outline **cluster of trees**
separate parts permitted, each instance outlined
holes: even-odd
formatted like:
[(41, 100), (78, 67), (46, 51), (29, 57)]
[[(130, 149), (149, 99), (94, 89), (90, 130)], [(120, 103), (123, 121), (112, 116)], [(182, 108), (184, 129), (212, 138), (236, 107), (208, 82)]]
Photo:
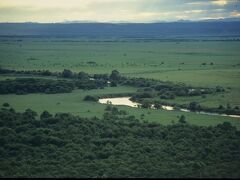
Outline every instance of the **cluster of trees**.
[(138, 93), (133, 96), (132, 95), (132, 99), (139, 102), (140, 101), (145, 98), (148, 98), (159, 97), (162, 99), (175, 99), (175, 97), (180, 96), (203, 96), (207, 94), (210, 94), (224, 91), (224, 88), (220, 87), (212, 88), (192, 87), (181, 83), (176, 84), (171, 82), (165, 82), (157, 80), (140, 78), (122, 78), (120, 82), (122, 85), (126, 85), (130, 86), (139, 87), (141, 88)]
[(144, 88), (139, 90), (140, 91), (132, 96), (132, 100), (139, 102), (146, 98), (153, 98), (158, 97), (161, 99), (175, 99), (176, 96), (204, 96), (207, 94), (211, 94), (217, 91), (214, 90), (216, 89), (203, 89), (205, 90), (199, 88), (193, 91), (189, 90), (189, 87), (185, 86), (180, 86), (172, 84), (167, 84), (163, 85), (157, 85), (153, 87)]
[(223, 92), (226, 90), (222, 87), (218, 86), (215, 88), (208, 88), (196, 87), (188, 86), (182, 83), (175, 84), (175, 83), (170, 82), (166, 82), (152, 79), (140, 78), (131, 78), (122, 76), (117, 70), (113, 70), (110, 75), (106, 74), (98, 74), (90, 75), (84, 72), (80, 72), (77, 74), (65, 69), (61, 74), (62, 77), (68, 78), (72, 78), (84, 80), (89, 80), (87, 79), (92, 78), (96, 81), (97, 80), (103, 83), (104, 84), (111, 80), (110, 85), (110, 86), (115, 87), (119, 84), (122, 85), (132, 86), (137, 87), (143, 88), (144, 92), (142, 94), (140, 93), (137, 94), (132, 98), (136, 100), (143, 98), (150, 98), (158, 96), (162, 99), (173, 99), (177, 96), (203, 96), (207, 94), (211, 94), (217, 92)]
[[(47, 70), (29, 71), (20, 71), (4, 69), (0, 68), (0, 74), (15, 74), (43, 76), (52, 76), (66, 78), (71, 79), (71, 84), (73, 84), (75, 88), (82, 89), (94, 89), (103, 88), (108, 85), (108, 81), (110, 80), (113, 82), (110, 82), (110, 86), (114, 87), (118, 85), (117, 84), (116, 82), (120, 76), (118, 71), (114, 70), (111, 74), (112, 75), (102, 74), (94, 74), (93, 76), (81, 71), (81, 72), (77, 73), (73, 72), (70, 70), (65, 69), (61, 72), (51, 72)], [(0, 82), (0, 86), (2, 94), (11, 93), (15, 93), (19, 94), (28, 93), (29, 86), (28, 88), (28, 84), (24, 91), (24, 89), (14, 89), (13, 84), (14, 84), (14, 80), (12, 80), (12, 84), (8, 85), (12, 87), (6, 87), (6, 83), (10, 82), (8, 81), (10, 80), (6, 81), (2, 81)], [(58, 91), (53, 90), (55, 89), (53, 88), (49, 89), (51, 90), (47, 90), (47, 93), (58, 93)], [(66, 89), (64, 90), (60, 89), (59, 92), (70, 92)], [(39, 83), (41, 83), (45, 80), (40, 80), (36, 78), (35, 81), (39, 81)], [(66, 86), (64, 85), (66, 81), (61, 81), (64, 84), (61, 86)], [(44, 90), (40, 90), (42, 91), (35, 91), (38, 92), (44, 92)], [(22, 82), (26, 80), (22, 79), (21, 79)], [(7, 90), (9, 89), (13, 89), (11, 91)], [(28, 81), (31, 78), (27, 78), (29, 79), (25, 81)], [(25, 82), (25, 85), (29, 83)], [(29, 90), (31, 93), (32, 91), (33, 90)], [(55, 80), (51, 80), (52, 82)], [(55, 85), (54, 82), (53, 85)], [(57, 86), (56, 89), (58, 88)]]
[(17, 94), (38, 93), (45, 93), (49, 94), (58, 93), (67, 93), (71, 92), (74, 88), (87, 90), (92, 89), (104, 88), (107, 84), (107, 83), (101, 80), (92, 81), (90, 80), (79, 80), (81, 79), (75, 80), (59, 80), (53, 79), (33, 78), (18, 78), (16, 79), (9, 79), (2, 81), (0, 81), (0, 94), (9, 94), (13, 93)]
[(21, 71), (14, 70), (4, 69), (0, 67), (0, 74), (15, 74), (28, 75), (45, 76), (51, 76), (67, 78), (76, 79), (85, 80), (89, 80), (89, 79), (91, 76), (89, 74), (82, 71), (78, 73), (72, 72), (71, 70), (65, 69), (61, 72), (51, 72), (48, 70), (19, 70)]
[[(73, 72), (69, 69), (65, 69), (61, 72), (51, 72), (48, 70), (23, 70), (21, 71), (5, 69), (0, 67), (0, 74), (12, 74), (10, 73), (23, 74), (39, 75), (48, 76), (56, 76), (60, 77), (85, 80), (89, 80), (89, 78), (94, 78), (92, 79), (98, 80), (111, 81), (119, 84), (137, 87), (148, 87), (153, 89), (157, 91), (164, 91), (160, 94), (164, 94), (165, 91), (169, 92), (170, 91), (171, 91), (178, 96), (188, 96), (188, 95), (192, 96), (204, 94), (207, 94), (215, 92), (223, 92), (224, 88), (217, 86), (216, 89), (204, 88), (197, 87), (195, 88), (186, 85), (181, 83), (177, 84), (152, 79), (140, 78), (135, 78), (125, 77), (121, 75), (119, 71), (115, 70), (112, 71), (110, 75), (108, 74), (95, 74), (91, 75), (85, 72), (81, 71), (79, 73)], [(189, 91), (189, 89), (193, 89), (192, 91)]]
[(10, 74), (27, 75), (46, 76), (51, 76), (67, 78), (71, 79), (88, 80), (91, 78), (98, 80), (102, 80), (107, 81), (111, 79), (114, 80), (118, 80), (118, 77), (120, 77), (120, 75), (118, 71), (114, 70), (111, 75), (105, 74), (95, 74), (91, 75), (85, 72), (81, 71), (78, 73), (70, 71), (72, 70), (66, 69), (65, 69), (61, 72), (51, 72), (48, 70), (19, 70), (21, 71), (5, 69), (0, 67), (0, 74)]
[(76, 88), (81, 89), (89, 90), (90, 89), (100, 89), (98, 88), (102, 89), (107, 86), (107, 82), (102, 80), (97, 80), (91, 81), (93, 80), (88, 80), (84, 79), (86, 80), (76, 80), (75, 83)]
[(51, 72), (48, 70), (22, 70), (16, 71), (18, 70), (13, 70), (5, 69), (0, 67), (0, 74), (11, 74), (26, 75), (33, 75), (48, 76), (58, 76), (61, 74), (57, 72)]
[(200, 105), (199, 103), (195, 102), (190, 102), (188, 106), (187, 104), (187, 108), (192, 111), (201, 111), (213, 113), (225, 114), (234, 115), (240, 115), (240, 108), (237, 106), (236, 105), (233, 109), (228, 103), (227, 107), (222, 106), (224, 105), (219, 105), (219, 107), (215, 108), (205, 107)]
[[(142, 104), (141, 107), (144, 108), (151, 108), (153, 107), (157, 109), (161, 109), (163, 104), (163, 106), (170, 106), (174, 108), (175, 109), (180, 109), (182, 108), (187, 109), (193, 112), (199, 112), (214, 113), (232, 115), (240, 115), (240, 110), (239, 106), (232, 107), (228, 104), (226, 107), (222, 105), (219, 105), (219, 107), (208, 107), (200, 105), (199, 103), (194, 101), (189, 103), (185, 104), (172, 103), (163, 101), (148, 99), (140, 99), (140, 101), (138, 101)], [(135, 95), (133, 95), (131, 99), (133, 101), (135, 101), (135, 98), (134, 100)]]
[[(25, 74), (37, 75), (48, 76), (54, 76), (73, 79), (78, 81), (78, 85), (81, 89), (85, 89), (82, 87), (87, 83), (90, 86), (85, 88), (88, 89), (92, 89), (97, 87), (102, 88), (107, 85), (107, 82), (110, 81), (110, 86), (114, 87), (118, 85), (118, 84), (123, 85), (138, 87), (144, 89), (144, 95), (141, 94), (134, 97), (136, 99), (144, 98), (145, 95), (152, 97), (153, 96), (158, 96), (162, 99), (173, 99), (177, 96), (199, 96), (216, 92), (224, 92), (224, 88), (220, 87), (212, 88), (206, 88), (186, 86), (185, 84), (180, 83), (178, 84), (151, 79), (139, 78), (135, 78), (125, 77), (120, 74), (117, 70), (113, 70), (110, 75), (106, 74), (95, 74), (91, 75), (87, 73), (82, 71), (78, 73), (72, 72), (71, 70), (65, 69), (61, 72), (51, 72), (47, 70), (29, 71), (19, 71), (4, 69), (0, 68), (0, 74), (6, 74), (10, 73)], [(92, 80), (91, 83), (88, 81)]]
[(5, 107), (0, 110), (0, 177), (78, 177), (87, 178), (119, 177), (164, 178), (185, 178), (189, 177), (208, 178), (240, 178), (240, 145), (239, 141), (240, 137), (240, 131), (230, 124), (226, 122), (213, 127), (203, 127), (191, 125), (187, 123), (185, 117), (181, 116), (178, 123), (166, 126), (147, 121), (141, 122), (134, 117), (120, 111), (115, 107), (108, 106), (102, 119), (94, 118), (83, 118), (64, 113), (60, 113), (53, 115), (46, 111), (41, 114), (39, 119), (36, 112), (29, 109), (22, 113), (17, 113), (14, 109)]
[(100, 99), (98, 97), (94, 96), (87, 95), (86, 97), (85, 95), (84, 101), (89, 101), (96, 102)]
[(38, 93), (45, 93), (49, 94), (56, 93), (67, 93), (71, 92), (74, 88), (74, 84), (75, 83), (64, 80), (58, 80), (44, 79), (38, 78), (40, 79), (34, 78), (19, 78), (11, 80), (0, 81), (0, 94), (9, 94), (13, 93), (17, 94)]

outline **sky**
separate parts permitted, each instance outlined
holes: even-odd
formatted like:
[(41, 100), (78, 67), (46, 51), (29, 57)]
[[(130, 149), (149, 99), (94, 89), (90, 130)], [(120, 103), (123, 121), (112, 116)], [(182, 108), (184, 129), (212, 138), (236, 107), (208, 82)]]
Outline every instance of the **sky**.
[(143, 22), (176, 21), (181, 20), (195, 20), (193, 21), (210, 19), (233, 18), (240, 18), (240, 0), (0, 0), (0, 22), (28, 22), (51, 23), (71, 21), (78, 21), (111, 22), (132, 22), (136, 23)]

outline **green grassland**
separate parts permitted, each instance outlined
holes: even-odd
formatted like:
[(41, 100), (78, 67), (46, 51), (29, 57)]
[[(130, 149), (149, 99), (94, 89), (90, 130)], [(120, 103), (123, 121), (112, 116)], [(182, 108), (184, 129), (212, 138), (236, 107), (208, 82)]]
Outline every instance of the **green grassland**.
[[(92, 90), (83, 91), (85, 90), (76, 90), (71, 93), (57, 94), (39, 94), (17, 95), (0, 95), (0, 102), (7, 102), (18, 111), (24, 112), (28, 107), (36, 111), (39, 115), (45, 110), (46, 110), (52, 113), (63, 112), (69, 113), (83, 117), (94, 117), (92, 116), (102, 117), (102, 116), (107, 105), (103, 105), (99, 103), (95, 102), (87, 102), (83, 100), (86, 95), (97, 95), (108, 94), (134, 92), (137, 90), (135, 88), (127, 87), (108, 87), (104, 89)], [(199, 125), (215, 125), (224, 122), (230, 122), (234, 125), (240, 128), (240, 119), (236, 118), (216, 116), (206, 115), (202, 115), (194, 113), (190, 113), (177, 111), (153, 110), (154, 109), (142, 109), (134, 108), (123, 106), (118, 106), (119, 109), (127, 111), (129, 115), (134, 115), (136, 118), (141, 119), (141, 115), (144, 114), (143, 120), (158, 122), (162, 124), (170, 124), (178, 121), (179, 116), (184, 115), (189, 123)]]
[[(169, 101), (182, 104), (196, 101), (203, 105), (211, 107), (216, 107), (220, 104), (225, 105), (229, 103), (232, 106), (240, 106), (240, 41), (142, 41), (133, 40), (125, 41), (84, 41), (80, 39), (32, 38), (9, 38), (0, 41), (0, 65), (4, 68), (20, 70), (40, 70), (61, 71), (64, 69), (70, 69), (75, 72), (84, 71), (90, 73), (109, 73), (114, 69), (116, 69), (126, 76), (151, 78), (176, 82), (183, 82), (190, 85), (206, 87), (210, 87), (223, 86), (226, 90), (225, 94), (213, 95), (209, 95), (205, 98), (198, 97), (180, 98)], [(85, 102), (81, 99), (86, 95), (131, 92), (135, 92), (136, 88), (122, 87), (115, 88), (107, 88), (103, 90), (98, 90), (84, 91), (78, 90), (68, 94), (58, 94), (52, 95), (40, 94), (18, 95), (0, 95), (0, 103), (8, 102), (17, 110), (23, 111), (27, 108), (31, 108), (39, 113), (45, 110), (52, 112), (68, 112), (88, 117), (91, 116), (101, 116), (106, 105), (95, 103)], [(203, 115), (173, 111), (174, 112), (158, 110), (139, 109), (121, 106), (120, 108), (125, 110), (139, 118), (141, 114), (145, 114), (144, 119), (167, 124), (177, 121), (177, 116), (184, 114), (190, 123), (202, 125), (212, 125), (226, 121), (230, 121), (235, 125), (240, 127), (240, 120), (236, 118), (223, 117)], [(10, 76), (1, 76), (0, 81), (9, 78), (15, 78)]]
[[(118, 69), (120, 72), (128, 74), (140, 74), (146, 76), (153, 73), (155, 78), (158, 73), (163, 74), (178, 70), (185, 71), (205, 70), (214, 70), (239, 69), (239, 65), (240, 61), (239, 57), (240, 53), (240, 41), (182, 41), (178, 42), (166, 41), (130, 41), (123, 42), (119, 41), (111, 42), (106, 42), (102, 41), (98, 42), (86, 42), (74, 39), (71, 41), (67, 41), (63, 39), (44, 39), (38, 38), (32, 39), (25, 38), (21, 39), (8, 39), (8, 41), (0, 41), (0, 50), (1, 66), (8, 68), (21, 69), (23, 70), (28, 69), (48, 69), (52, 71), (61, 71), (66, 68), (76, 71), (82, 70), (91, 73), (110, 73), (112, 69)], [(94, 62), (97, 64), (88, 64), (89, 60)], [(200, 65), (205, 62), (207, 65)], [(212, 61), (214, 65), (209, 65)]]

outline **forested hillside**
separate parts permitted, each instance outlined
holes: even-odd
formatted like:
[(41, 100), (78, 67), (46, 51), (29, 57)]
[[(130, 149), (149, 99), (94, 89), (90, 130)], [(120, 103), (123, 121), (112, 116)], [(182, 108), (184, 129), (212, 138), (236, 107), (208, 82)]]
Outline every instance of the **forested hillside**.
[(40, 116), (40, 120), (35, 112), (29, 109), (22, 113), (15, 112), (8, 104), (4, 104), (4, 108), (0, 111), (0, 177), (142, 177), (158, 177), (156, 178), (165, 177), (171, 178), (178, 177), (229, 177), (236, 178), (240, 176), (239, 167), (240, 169), (240, 131), (238, 130), (229, 123), (220, 124), (214, 127), (207, 127), (195, 126), (188, 124), (182, 116), (177, 123), (166, 126), (161, 125), (157, 123), (141, 122), (133, 116), (129, 116), (125, 111), (120, 111), (114, 107), (108, 106), (102, 119), (93, 118), (89, 119), (73, 116), (71, 114), (61, 113), (53, 115), (45, 111)]

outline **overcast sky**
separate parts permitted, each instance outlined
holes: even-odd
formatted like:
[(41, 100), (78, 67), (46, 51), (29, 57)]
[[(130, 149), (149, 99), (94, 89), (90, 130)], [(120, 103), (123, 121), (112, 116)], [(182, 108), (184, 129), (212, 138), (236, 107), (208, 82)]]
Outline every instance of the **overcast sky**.
[(145, 22), (168, 21), (174, 21), (182, 19), (187, 20), (193, 20), (214, 19), (236, 17), (240, 18), (240, 0), (0, 0), (0, 22), (52, 22), (75, 21), (87, 21), (110, 22), (118, 22), (122, 21), (127, 22)]

